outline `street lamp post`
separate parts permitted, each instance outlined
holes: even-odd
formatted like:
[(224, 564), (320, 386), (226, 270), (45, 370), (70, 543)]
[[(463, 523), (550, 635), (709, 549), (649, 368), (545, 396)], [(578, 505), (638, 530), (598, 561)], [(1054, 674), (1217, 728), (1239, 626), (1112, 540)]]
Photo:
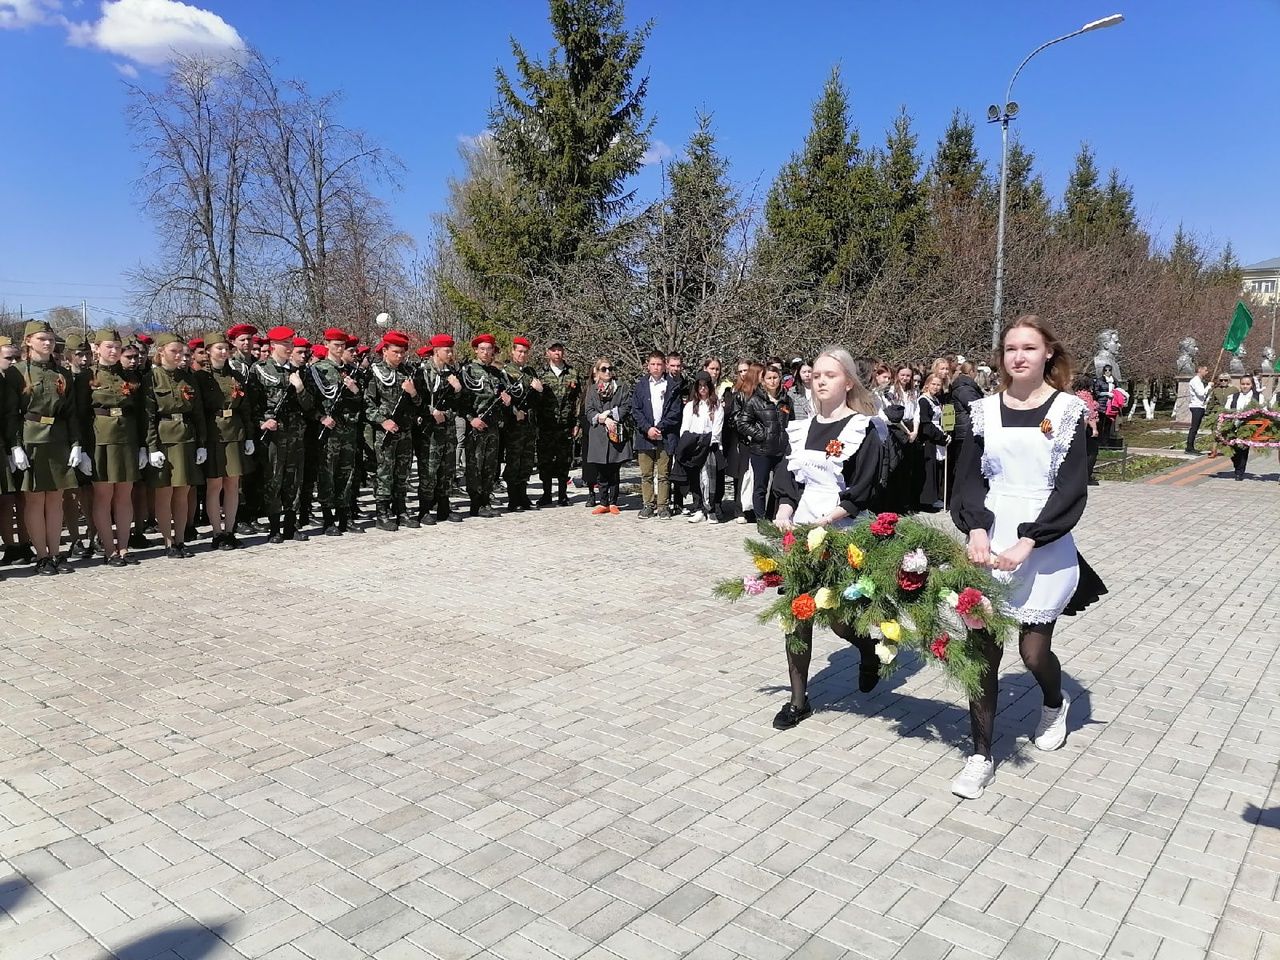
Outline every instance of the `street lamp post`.
[(1011, 99), (1012, 87), (1021, 71), (1033, 57), (1048, 47), (1091, 31), (1117, 25), (1125, 18), (1120, 14), (1115, 14), (1086, 24), (1077, 30), (1044, 43), (1031, 52), (1019, 65), (1010, 79), (1002, 106), (993, 104), (988, 109), (988, 123), (1001, 123), (1002, 139), (1002, 148), (997, 239), (995, 289), (991, 334), (992, 350), (998, 348), (1002, 316), (1004, 268), (1004, 243), (1007, 201), (1008, 156), (1008, 133), (1009, 123), (1018, 113), (1018, 104)]

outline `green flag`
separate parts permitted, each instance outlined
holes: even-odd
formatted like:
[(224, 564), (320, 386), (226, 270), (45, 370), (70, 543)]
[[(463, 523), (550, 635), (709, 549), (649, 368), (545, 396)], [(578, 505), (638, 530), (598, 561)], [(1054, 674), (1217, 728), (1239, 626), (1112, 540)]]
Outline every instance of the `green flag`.
[(1253, 318), (1243, 301), (1238, 301), (1235, 310), (1230, 326), (1223, 343), (1223, 351), (1234, 353), (1242, 346), (1253, 324)]

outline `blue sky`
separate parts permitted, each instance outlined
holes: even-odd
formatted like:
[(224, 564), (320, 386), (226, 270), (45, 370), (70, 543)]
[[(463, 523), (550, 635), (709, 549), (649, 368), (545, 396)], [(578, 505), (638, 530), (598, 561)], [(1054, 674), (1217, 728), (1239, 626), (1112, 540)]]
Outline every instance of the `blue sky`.
[[(628, 15), (656, 22), (645, 60), (657, 141), (676, 151), (693, 130), (695, 110), (709, 110), (736, 180), (761, 192), (806, 133), (810, 107), (833, 63), (841, 63), (864, 140), (880, 140), (901, 103), (911, 112), (926, 157), (957, 105), (979, 120), (1002, 93), (1015, 64), (1039, 43), (1115, 11), (1126, 14), (1125, 24), (1070, 40), (1041, 54), (1020, 77), (1014, 95), (1023, 107), (1016, 125), (1053, 194), (1060, 194), (1079, 142), (1089, 140), (1101, 167), (1117, 166), (1134, 188), (1139, 213), (1163, 240), (1181, 223), (1218, 243), (1230, 239), (1243, 263), (1280, 256), (1280, 193), (1277, 189), (1280, 0), (1089, 0), (1085, 2), (825, 2), (631, 0)], [(282, 74), (302, 77), (317, 91), (342, 89), (345, 120), (368, 130), (399, 155), (408, 167), (403, 189), (389, 199), (401, 228), (421, 237), (456, 168), (458, 138), (483, 131), (493, 94), (493, 68), (510, 60), (508, 37), (515, 34), (533, 51), (545, 51), (551, 40), (541, 0), (495, 0), (472, 4), (378, 0), (356, 5), (319, 0), (202, 0), (203, 10), (167, 0), (0, 0), (0, 217), (0, 303), (29, 310), (82, 299), (105, 310), (126, 310), (125, 272), (154, 253), (153, 229), (135, 207), (132, 184), (140, 169), (123, 118), (125, 73), (156, 84), (168, 39), (197, 31), (213, 44), (237, 35), (279, 60)], [(998, 163), (999, 129), (982, 124), (978, 138), (994, 170)], [(656, 190), (656, 165), (636, 180), (642, 197)], [(170, 23), (154, 22), (155, 10), (168, 6)]]

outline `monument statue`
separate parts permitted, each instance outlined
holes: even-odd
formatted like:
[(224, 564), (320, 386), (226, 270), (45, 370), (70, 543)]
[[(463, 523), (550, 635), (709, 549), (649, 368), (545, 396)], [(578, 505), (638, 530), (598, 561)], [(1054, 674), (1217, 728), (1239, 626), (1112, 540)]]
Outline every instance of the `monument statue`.
[(1179, 352), (1176, 362), (1176, 372), (1185, 375), (1193, 375), (1196, 369), (1199, 350), (1197, 342), (1193, 337), (1184, 337), (1179, 344)]
[(1243, 376), (1248, 372), (1245, 365), (1246, 353), (1245, 346), (1242, 344), (1232, 355), (1228, 369), (1229, 374), (1233, 376)]
[(1125, 383), (1118, 360), (1121, 345), (1118, 333), (1115, 329), (1108, 328), (1101, 331), (1097, 337), (1097, 352), (1093, 359), (1095, 370), (1095, 377), (1102, 378), (1104, 366), (1110, 366), (1112, 374), (1117, 385)]
[(1261, 358), (1261, 371), (1268, 373), (1277, 371), (1276, 363), (1275, 350), (1269, 345), (1262, 347)]

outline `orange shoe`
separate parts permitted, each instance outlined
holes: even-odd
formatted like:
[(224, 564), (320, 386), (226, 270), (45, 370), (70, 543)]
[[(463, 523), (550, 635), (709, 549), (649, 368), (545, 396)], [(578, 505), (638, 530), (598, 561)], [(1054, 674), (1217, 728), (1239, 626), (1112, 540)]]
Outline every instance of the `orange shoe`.
[(613, 515), (617, 515), (621, 512), (619, 507), (615, 505), (610, 505), (608, 509), (609, 513)]
[(603, 505), (601, 505), (596, 507), (591, 511), (592, 515), (601, 515), (605, 514), (609, 512), (609, 508)]

